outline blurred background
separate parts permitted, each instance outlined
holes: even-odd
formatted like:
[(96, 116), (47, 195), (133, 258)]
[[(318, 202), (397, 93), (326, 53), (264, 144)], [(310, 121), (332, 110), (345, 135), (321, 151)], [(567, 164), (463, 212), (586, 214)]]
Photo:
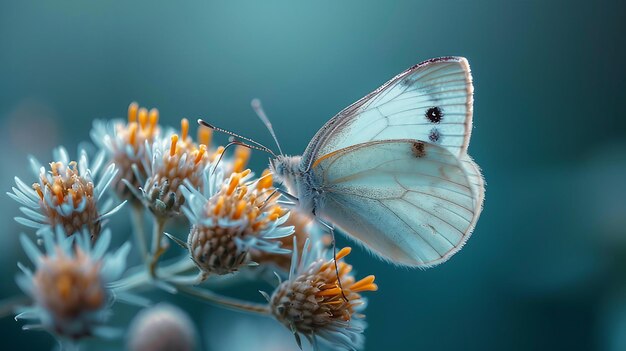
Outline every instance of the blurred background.
[[(337, 112), (413, 64), (435, 56), (460, 55), (469, 58), (475, 81), (475, 126), (469, 151), (483, 169), (487, 184), (485, 208), (474, 235), (462, 251), (445, 264), (427, 271), (396, 268), (376, 259), (361, 249), (354, 250), (351, 259), (359, 275), (375, 274), (381, 290), (369, 294), (367, 350), (529, 350), (626, 350), (626, 119), (625, 8), (617, 1), (376, 1), (184, 1), (157, 5), (152, 1), (21, 1), (0, 2), (0, 110), (1, 188), (8, 192), (16, 175), (32, 183), (26, 156), (32, 154), (47, 163), (55, 146), (63, 144), (74, 154), (79, 143), (88, 140), (93, 119), (123, 117), (131, 100), (161, 110), (161, 123), (177, 126), (181, 117), (202, 118), (270, 145), (272, 140), (249, 106), (251, 98), (260, 97), (286, 153), (300, 154), (316, 131)], [(202, 350), (257, 350), (269, 342), (268, 350), (296, 349), (295, 343), (278, 344), (291, 337), (275, 321), (248, 317), (185, 299), (174, 299), (196, 322)], [(1, 196), (0, 300), (20, 293), (14, 282), (17, 260), (26, 262), (17, 237), (24, 229), (11, 219), (19, 213), (17, 203)], [(54, 340), (45, 333), (20, 331), (21, 324), (8, 317), (0, 320), (0, 336), (15, 349), (51, 349)], [(127, 214), (117, 215), (112, 222), (120, 243), (127, 236)], [(116, 313), (118, 325), (125, 326), (137, 310), (129, 309)], [(251, 167), (260, 172), (267, 164), (266, 156), (256, 152)], [(93, 343), (88, 349), (121, 349), (121, 343)], [(258, 340), (245, 347), (241, 339)], [(248, 296), (259, 296), (252, 287)]]

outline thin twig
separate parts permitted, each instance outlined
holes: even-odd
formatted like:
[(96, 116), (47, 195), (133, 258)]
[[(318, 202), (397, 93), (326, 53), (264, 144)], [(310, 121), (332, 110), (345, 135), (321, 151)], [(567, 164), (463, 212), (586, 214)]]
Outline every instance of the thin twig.
[(232, 310), (257, 314), (266, 315), (270, 315), (270, 310), (268, 304), (252, 303), (254, 302), (245, 301), (220, 295), (208, 290), (181, 285), (176, 285), (177, 290), (179, 291), (195, 297), (201, 300), (209, 302)]
[(163, 232), (166, 220), (162, 218), (155, 216), (154, 219), (152, 241), (152, 254), (151, 260), (149, 266), (149, 270), (151, 277), (156, 278), (156, 269), (160, 256), (164, 253), (165, 249), (161, 246), (161, 242), (163, 237)]

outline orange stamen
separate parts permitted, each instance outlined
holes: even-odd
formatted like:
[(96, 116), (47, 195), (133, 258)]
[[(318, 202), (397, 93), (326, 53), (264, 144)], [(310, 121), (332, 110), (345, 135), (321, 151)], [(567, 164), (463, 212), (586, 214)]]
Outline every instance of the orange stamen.
[(173, 134), (171, 137), (170, 156), (173, 157), (176, 153), (176, 148), (178, 140), (178, 138), (179, 138), (177, 134)]
[(260, 190), (265, 189), (271, 187), (273, 182), (273, 178), (270, 171), (267, 169), (263, 171), (262, 175), (259, 179), (257, 185), (257, 190)]
[(128, 110), (128, 122), (131, 123), (136, 122), (137, 118), (137, 114), (139, 106), (138, 105), (136, 102), (133, 102), (129, 105)]
[(239, 197), (238, 197), (240, 200), (243, 199), (243, 198), (246, 194), (248, 190), (247, 186), (243, 185), (240, 189)]
[(233, 219), (239, 219), (241, 216), (247, 204), (247, 202), (243, 200), (240, 200), (237, 204), (235, 212), (233, 215)]
[(356, 292), (365, 291), (375, 291), (377, 290), (377, 286), (378, 285), (374, 284), (375, 277), (374, 275), (370, 275), (353, 284), (350, 288), (352, 290)]
[(134, 146), (136, 141), (137, 127), (137, 123), (135, 122), (131, 122), (129, 128), (129, 144)]
[(197, 164), (201, 161), (203, 157), (206, 152), (207, 147), (203, 144), (201, 144), (198, 149), (196, 157), (194, 162)]
[(235, 188), (238, 186), (241, 179), (241, 174), (243, 173), (238, 173), (233, 175), (229, 184), (229, 188), (228, 189), (227, 194), (230, 195), (234, 192)]
[(203, 144), (208, 146), (210, 142), (212, 134), (212, 130), (209, 128), (205, 126), (200, 126), (197, 133), (198, 143)]
[(184, 119), (181, 119), (181, 140), (184, 141), (187, 139), (189, 127), (189, 122), (186, 118), (182, 118)]
[(346, 247), (337, 252), (336, 259), (337, 260), (338, 260), (346, 256), (351, 253), (351, 249), (350, 247)]
[(248, 162), (250, 157), (251, 149), (246, 147), (241, 146), (237, 146), (235, 150), (235, 155), (234, 170), (235, 172), (239, 172), (246, 166)]
[(213, 211), (215, 215), (218, 215), (223, 207), (225, 201), (223, 196), (220, 196), (218, 199)]
[(64, 202), (64, 198), (62, 188), (59, 184), (54, 184), (52, 188), (52, 192), (56, 195), (59, 205), (60, 204), (63, 202)]
[(148, 111), (147, 109), (142, 107), (143, 108), (139, 108), (138, 113), (138, 117), (139, 123), (142, 129), (145, 129), (148, 119)]
[(36, 183), (35, 182), (32, 186), (32, 187), (37, 193), (42, 200), (43, 200), (43, 192), (42, 192), (40, 184)]
[(322, 290), (316, 293), (316, 296), (332, 296), (341, 294), (341, 289), (338, 287), (331, 289)]
[(159, 113), (158, 109), (154, 108), (152, 108), (149, 113), (149, 125), (150, 123), (149, 131), (149, 135), (153, 134), (155, 129), (158, 124), (159, 117)]

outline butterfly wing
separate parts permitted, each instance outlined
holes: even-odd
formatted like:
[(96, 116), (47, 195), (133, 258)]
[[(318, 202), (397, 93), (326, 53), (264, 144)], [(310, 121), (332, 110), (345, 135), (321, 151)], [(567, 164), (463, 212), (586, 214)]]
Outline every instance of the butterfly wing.
[(334, 223), (344, 231), (384, 258), (401, 265), (427, 267), (443, 262), (459, 250), (469, 237), (480, 214), (484, 189), (479, 170), (470, 158), (459, 159), (444, 147), (415, 140), (386, 140), (359, 144), (330, 153), (319, 159), (312, 170), (315, 182), (320, 185), (323, 196), (318, 212), (321, 217)]
[(376, 90), (342, 111), (326, 123), (314, 137), (303, 155), (302, 164), (307, 170), (311, 168), (319, 155), (324, 155), (356, 144), (379, 140), (398, 139), (415, 139), (437, 144), (448, 149), (452, 154), (460, 157), (467, 150), (472, 127), (473, 99), (473, 86), (469, 65), (466, 59), (461, 57), (443, 57), (426, 61), (414, 66), (395, 77)]

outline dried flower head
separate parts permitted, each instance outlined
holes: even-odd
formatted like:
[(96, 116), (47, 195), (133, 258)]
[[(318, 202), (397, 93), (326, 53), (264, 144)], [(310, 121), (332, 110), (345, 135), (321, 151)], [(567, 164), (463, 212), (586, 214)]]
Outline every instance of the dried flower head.
[(203, 192), (198, 191), (190, 183), (184, 188), (185, 196), (188, 200), (183, 210), (192, 225), (187, 244), (191, 257), (203, 274), (224, 274), (236, 271), (240, 266), (249, 261), (249, 251), (253, 249), (268, 252), (285, 254), (290, 252), (281, 248), (276, 239), (288, 236), (293, 233), (293, 226), (283, 226), (288, 218), (288, 211), (277, 204), (276, 196), (271, 196), (273, 190), (268, 173), (256, 180), (251, 180), (252, 176), (250, 170), (232, 173), (229, 178), (224, 178), (220, 168), (215, 172), (206, 173)]
[(35, 266), (34, 272), (20, 264), (23, 274), (18, 276), (17, 281), (23, 291), (33, 298), (34, 304), (21, 310), (16, 319), (37, 320), (40, 324), (25, 326), (24, 329), (44, 329), (61, 338), (74, 339), (94, 335), (104, 337), (114, 337), (116, 333), (104, 325), (111, 313), (110, 309), (114, 295), (107, 285), (121, 276), (125, 269), (125, 260), (131, 246), (127, 243), (113, 254), (105, 255), (111, 238), (110, 231), (105, 230), (93, 247), (88, 232), (76, 233), (69, 238), (60, 226), (55, 233), (51, 230), (47, 230), (42, 233), (46, 253), (42, 254), (34, 243), (23, 234), (20, 238), (24, 250)]
[(149, 152), (149, 156), (152, 161), (148, 168), (148, 177), (141, 196), (144, 202), (157, 217), (165, 218), (178, 215), (181, 207), (185, 200), (180, 190), (181, 185), (186, 182), (197, 188), (202, 187), (202, 176), (208, 163), (223, 152), (223, 148), (213, 153), (207, 152), (207, 144), (196, 144), (188, 134), (189, 126), (187, 119), (181, 119), (181, 135), (174, 134), (154, 142)]
[(196, 341), (196, 336), (195, 327), (192, 321), (186, 313), (179, 308), (170, 304), (160, 303), (162, 304), (142, 310), (133, 320), (128, 331), (128, 349), (132, 351), (169, 351), (173, 350), (182, 351), (191, 351), (195, 349)]
[[(293, 332), (300, 346), (300, 335), (304, 335), (315, 348), (317, 344), (317, 337), (329, 343), (335, 348), (351, 350), (361, 349), (364, 341), (363, 332), (366, 326), (364, 319), (364, 315), (360, 313), (365, 307), (365, 301), (359, 294), (364, 291), (376, 291), (379, 287), (374, 283), (375, 277), (371, 275), (356, 282), (351, 272), (352, 267), (341, 260), (350, 253), (351, 249), (347, 247), (339, 251), (336, 256), (339, 273), (337, 277), (334, 259), (327, 260), (323, 258), (324, 254), (319, 246), (309, 249), (308, 241), (304, 247), (300, 260), (294, 249), (292, 264), (289, 279), (281, 283), (273, 293), (271, 297), (265, 295), (270, 303), (271, 311), (275, 318)], [(338, 280), (338, 276), (343, 287), (343, 295)]]
[(15, 180), (17, 187), (7, 194), (24, 206), (19, 209), (28, 218), (18, 217), (14, 218), (21, 224), (37, 229), (38, 233), (46, 229), (60, 225), (69, 234), (81, 231), (86, 227), (93, 241), (99, 236), (103, 220), (119, 210), (124, 203), (112, 209), (114, 203), (111, 199), (101, 204), (104, 193), (117, 172), (114, 163), (108, 166), (96, 183), (95, 178), (103, 163), (103, 153), (99, 154), (90, 166), (86, 150), (80, 150), (78, 162), (70, 160), (66, 150), (60, 146), (54, 152), (55, 161), (50, 163), (50, 167), (47, 171), (35, 158), (31, 157), (30, 162), (34, 173), (39, 177), (39, 181), (29, 187), (16, 176)]

